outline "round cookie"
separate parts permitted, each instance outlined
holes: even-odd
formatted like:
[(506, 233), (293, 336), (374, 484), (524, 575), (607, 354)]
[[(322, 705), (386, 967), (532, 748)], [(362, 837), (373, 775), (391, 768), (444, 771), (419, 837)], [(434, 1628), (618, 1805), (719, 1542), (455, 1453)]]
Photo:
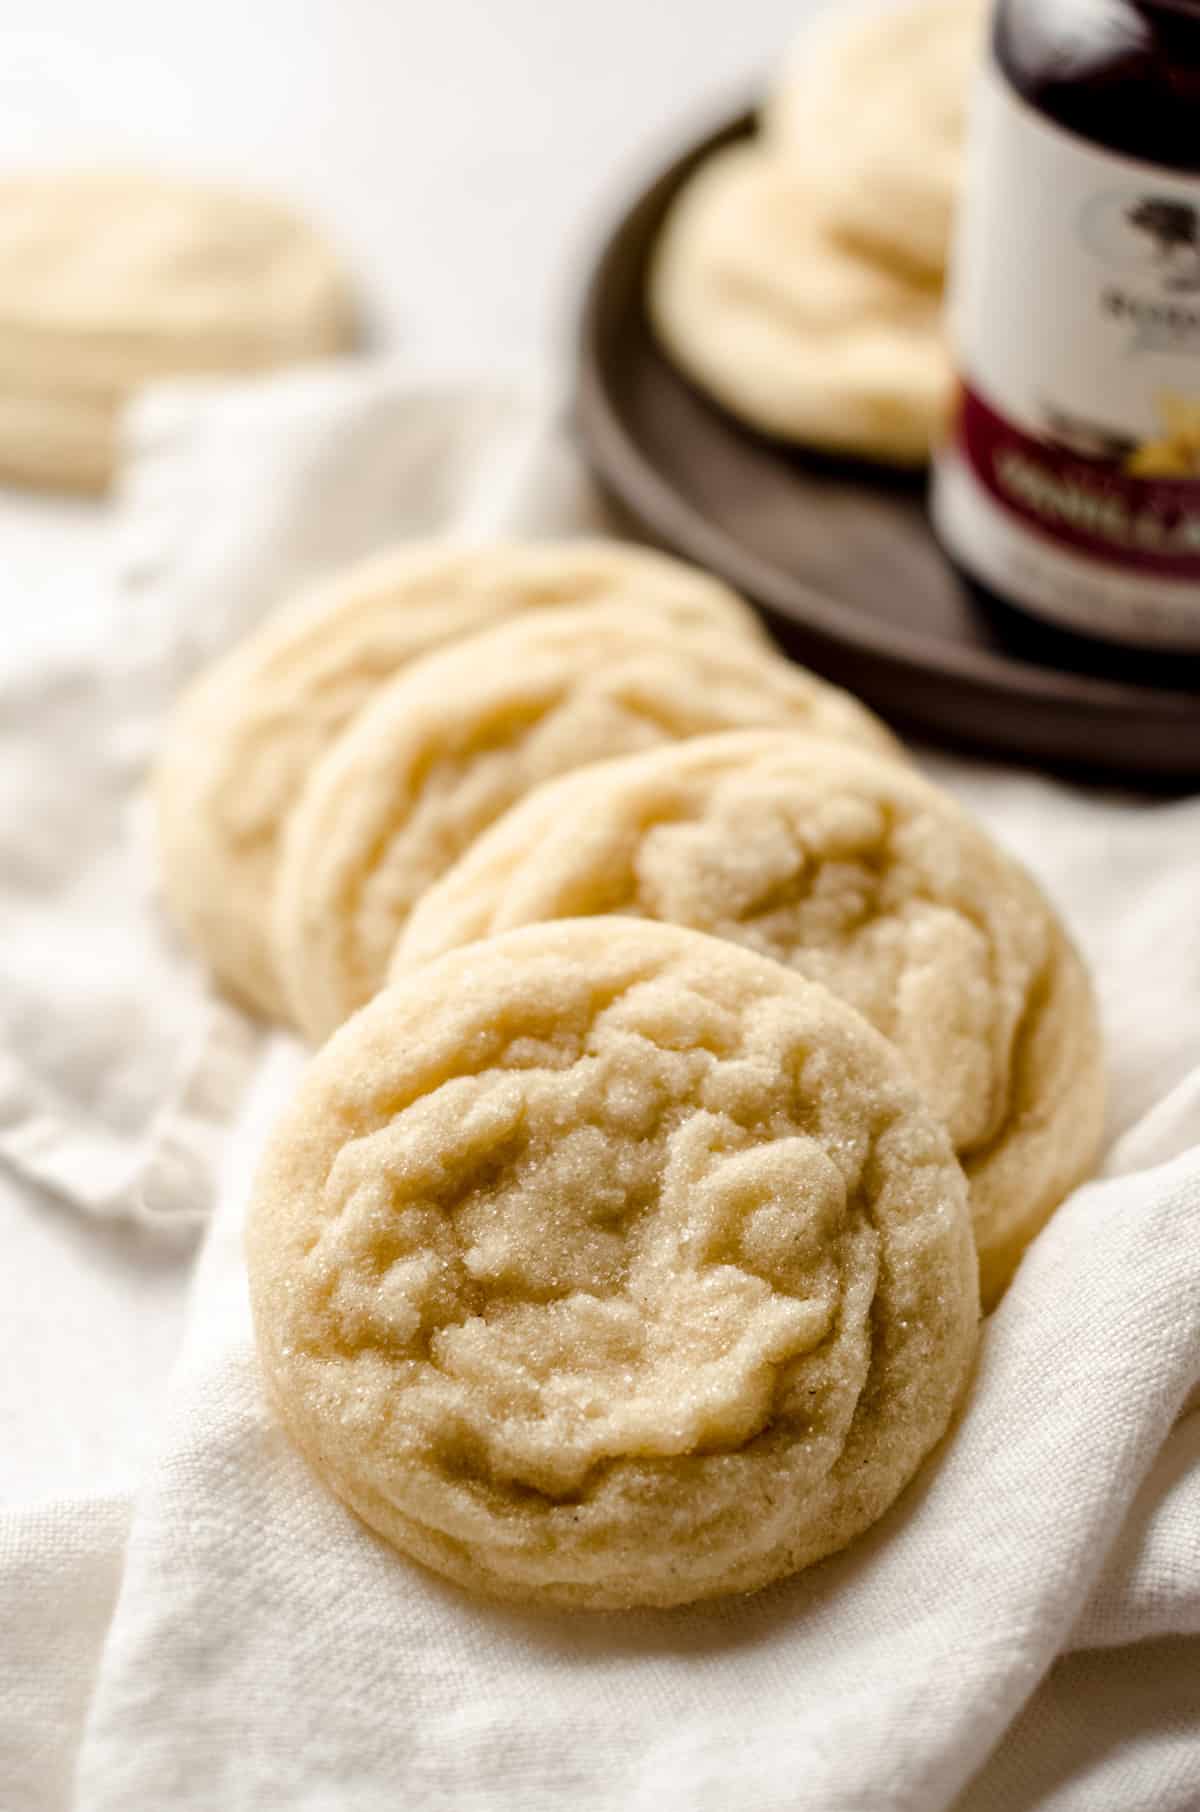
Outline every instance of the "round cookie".
[(623, 606), (593, 606), (510, 622), (429, 657), (385, 687), (316, 764), (287, 826), (273, 915), (275, 961), (295, 1022), (315, 1040), (328, 1034), (379, 988), (403, 924), (419, 897), (502, 812), (539, 783), (598, 759), (727, 728), (798, 725), (893, 752), (897, 747), (877, 719), (847, 695), (729, 635), (685, 638), (653, 615)]
[(1083, 964), (1035, 882), (947, 795), (901, 764), (799, 734), (751, 733), (705, 738), (585, 769), (537, 789), (496, 823), (418, 904), (397, 947), (392, 975), (466, 942), (537, 921), (619, 912), (683, 925), (741, 943), (825, 985), (857, 1009), (898, 1048), (927, 1102), (947, 1127), (968, 1178), (985, 1307), (998, 1300), (1024, 1247), (1094, 1162), (1102, 1130), (1104, 1075), (1096, 1008)]
[(940, 277), (946, 266), (962, 174), (967, 105), (971, 75), (982, 48), (987, 10), (980, 0), (907, 0), (906, 5), (836, 10), (801, 35), (782, 78), (764, 106), (762, 126), (766, 144), (792, 161), (836, 230), (876, 255)]
[(769, 434), (845, 454), (910, 466), (925, 461), (946, 417), (952, 389), (950, 366), (941, 334), (941, 288), (874, 261), (832, 236), (812, 194), (786, 160), (771, 157), (755, 145), (740, 143), (712, 155), (690, 178), (669, 212), (653, 256), (647, 296), (651, 319), (663, 346), (683, 372), (738, 417)]
[(582, 540), (473, 548), (421, 545), (383, 554), (339, 574), (279, 614), (200, 677), (176, 708), (158, 770), (156, 788), (162, 869), (169, 908), (228, 988), (246, 1003), (276, 1018), (287, 1017), (269, 946), (268, 921), (283, 828), (315, 760), (385, 681), (432, 649), (523, 611), (620, 599), (691, 634), (721, 630), (768, 645), (755, 615), (730, 590), (701, 572), (661, 555), (615, 542)]
[(254, 371), (340, 352), (355, 338), (354, 314), (346, 278), (326, 243), (289, 210), (259, 198), (142, 172), (77, 172), (16, 174), (0, 181), (0, 478), (41, 485), (101, 490), (113, 474), (117, 417), (124, 402), (143, 382), (175, 374)]
[(0, 481), (53, 490), (91, 493), (105, 490), (117, 462), (118, 411), (109, 399), (15, 395), (0, 393)]
[(976, 1276), (963, 1179), (945, 1137), (885, 1041), (833, 996), (768, 960), (693, 932), (621, 919), (533, 927), (443, 957), (381, 994), (318, 1053), (269, 1145), (248, 1218), (248, 1263), (258, 1347), (270, 1394), (285, 1427), (327, 1486), (399, 1550), (460, 1584), (490, 1596), (577, 1607), (666, 1606), (762, 1586), (843, 1546), (884, 1513), (945, 1430), (967, 1379), (977, 1334)]

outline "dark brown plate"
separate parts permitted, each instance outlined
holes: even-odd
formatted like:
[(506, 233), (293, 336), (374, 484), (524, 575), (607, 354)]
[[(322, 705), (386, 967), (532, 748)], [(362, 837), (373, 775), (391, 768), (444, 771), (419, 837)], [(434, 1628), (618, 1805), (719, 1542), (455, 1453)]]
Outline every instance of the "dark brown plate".
[(962, 744), (1101, 774), (1178, 782), (1200, 779), (1200, 657), (1129, 652), (1062, 634), (974, 595), (942, 555), (927, 523), (923, 481), (834, 461), (777, 444), (744, 427), (695, 390), (664, 357), (650, 334), (643, 306), (647, 257), (664, 213), (681, 183), (700, 159), (751, 130), (747, 114), (700, 143), (666, 170), (630, 209), (604, 248), (588, 287), (580, 340), (576, 419), (586, 454), (605, 489), (647, 538), (715, 572), (758, 604), (789, 651), (859, 694), (898, 724)]

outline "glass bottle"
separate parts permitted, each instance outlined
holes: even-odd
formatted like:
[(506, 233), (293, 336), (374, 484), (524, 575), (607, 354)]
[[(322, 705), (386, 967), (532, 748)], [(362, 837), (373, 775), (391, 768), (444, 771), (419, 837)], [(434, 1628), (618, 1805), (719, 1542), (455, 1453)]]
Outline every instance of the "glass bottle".
[(1200, 650), (1200, 0), (999, 0), (974, 101), (967, 174), (951, 283), (949, 327), (961, 387), (953, 430), (935, 463), (932, 499), (935, 527), (956, 564), (991, 596), (1068, 630), (1140, 647)]

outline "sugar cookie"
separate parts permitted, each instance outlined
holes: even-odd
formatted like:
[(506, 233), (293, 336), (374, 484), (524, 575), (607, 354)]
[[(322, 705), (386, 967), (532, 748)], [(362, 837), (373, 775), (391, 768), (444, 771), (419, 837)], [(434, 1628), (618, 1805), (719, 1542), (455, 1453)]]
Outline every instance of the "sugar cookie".
[(951, 396), (951, 372), (941, 334), (941, 288), (866, 257), (833, 236), (800, 173), (755, 145), (740, 143), (714, 154), (691, 176), (669, 213), (653, 257), (647, 298), (652, 322), (666, 350), (685, 373), (738, 417), (768, 433), (836, 453), (911, 465), (924, 462), (943, 424)]
[(977, 1330), (976, 1274), (962, 1177), (947, 1140), (883, 1038), (825, 990), (735, 945), (671, 927), (607, 918), (529, 928), (440, 958), (383, 993), (319, 1052), (270, 1144), (249, 1215), (248, 1263), (260, 1359), (279, 1417), (316, 1472), (365, 1522), (404, 1553), (462, 1585), (491, 1596), (578, 1607), (664, 1606), (760, 1587), (843, 1546), (883, 1514), (945, 1430), (968, 1376)]
[(982, 48), (987, 9), (979, 0), (907, 0), (907, 4), (834, 9), (801, 34), (783, 77), (763, 108), (763, 134), (771, 148), (790, 159), (837, 230), (873, 253), (939, 276), (945, 271), (961, 181), (967, 105), (972, 71)]
[(288, 825), (273, 918), (275, 960), (294, 1019), (313, 1038), (325, 1036), (379, 987), (404, 921), (421, 895), (499, 814), (538, 783), (590, 761), (722, 729), (794, 724), (891, 751), (896, 747), (878, 721), (857, 702), (804, 671), (724, 635), (705, 639), (673, 633), (650, 613), (595, 605), (511, 622), (429, 657), (388, 685), (316, 764)]
[(266, 932), (283, 828), (313, 763), (384, 682), (429, 650), (523, 611), (620, 599), (639, 611), (666, 617), (683, 634), (719, 629), (767, 645), (754, 613), (723, 585), (679, 561), (617, 542), (584, 540), (478, 547), (419, 545), (380, 555), (336, 576), (281, 613), (202, 676), (179, 703), (159, 766), (156, 790), (162, 867), (169, 907), (231, 992), (275, 1018), (287, 1016)]
[(617, 911), (680, 924), (736, 941), (819, 981), (856, 1008), (896, 1045), (931, 1107), (947, 1126), (969, 1181), (985, 1303), (996, 1301), (1027, 1242), (1095, 1160), (1103, 1113), (1103, 1063), (1095, 1005), (1083, 964), (1034, 882), (951, 797), (903, 765), (800, 734), (762, 732), (704, 738), (593, 766), (536, 789), (485, 833), (417, 906), (397, 947), (392, 975), (465, 942), (536, 921)]
[(0, 479), (79, 489), (103, 489), (113, 473), (119, 410), (135, 389), (154, 378), (180, 374), (254, 371), (340, 352), (355, 338), (354, 312), (345, 274), (324, 241), (288, 209), (256, 197), (141, 172), (80, 172), (15, 174), (0, 181)]

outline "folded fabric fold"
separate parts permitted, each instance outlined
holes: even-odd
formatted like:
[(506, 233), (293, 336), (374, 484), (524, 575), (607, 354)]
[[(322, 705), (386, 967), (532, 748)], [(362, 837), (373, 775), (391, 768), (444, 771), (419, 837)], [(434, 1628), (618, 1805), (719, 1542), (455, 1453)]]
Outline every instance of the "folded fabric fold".
[[(867, 1806), (933, 1812), (954, 1802), (1063, 1650), (1182, 1636), (1197, 1629), (1194, 1535), (1200, 1503), (1193, 1417), (1169, 1432), (1200, 1371), (1200, 1158), (1194, 1153), (1139, 1176), (1096, 1183), (1078, 1193), (1037, 1242), (987, 1333), (971, 1401), (938, 1460), (873, 1532), (837, 1559), (761, 1596), (681, 1612), (569, 1617), (483, 1607), (393, 1555), (331, 1497), (284, 1441), (264, 1401), (253, 1354), (240, 1252), (241, 1202), (230, 1198), (213, 1228), (161, 1450), (136, 1503), (124, 1582), (82, 1748), (79, 1812), (163, 1803), (185, 1808), (318, 1805), (341, 1788), (363, 1809), (393, 1807), (398, 1790), (421, 1807), (552, 1808), (568, 1782), (575, 1807), (743, 1806), (791, 1812)], [(1099, 1776), (1089, 1808), (1130, 1806)]]
[(0, 665), (0, 1158), (87, 1213), (169, 1221), (206, 1212), (228, 1116), (245, 1086), (257, 1050), (254, 1025), (215, 994), (200, 966), (174, 935), (161, 910), (142, 792), (164, 713), (188, 676), (317, 576), (384, 546), (419, 536), (577, 532), (600, 523), (603, 510), (564, 438), (558, 410), (548, 391), (513, 381), (415, 381), (398, 369), (354, 364), (228, 386), (186, 382), (146, 394), (127, 425), (128, 457), (110, 550), (83, 600), (53, 599), (34, 634), (18, 638)]

